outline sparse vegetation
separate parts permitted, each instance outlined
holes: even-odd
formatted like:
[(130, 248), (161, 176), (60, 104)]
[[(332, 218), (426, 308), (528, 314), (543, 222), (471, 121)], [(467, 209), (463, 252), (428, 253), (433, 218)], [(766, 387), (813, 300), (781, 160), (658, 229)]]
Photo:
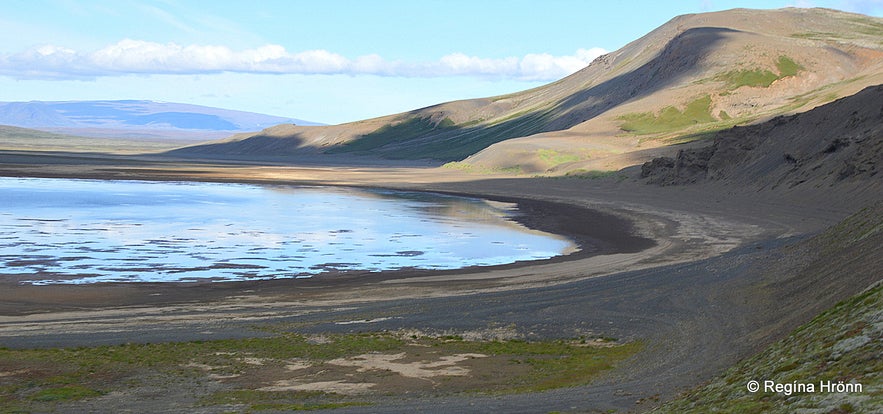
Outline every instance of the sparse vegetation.
[(97, 396), (102, 394), (101, 392), (85, 387), (77, 385), (66, 385), (68, 386), (51, 387), (39, 390), (28, 398), (34, 401), (49, 402), (75, 400)]
[[(880, 322), (883, 315), (883, 281), (878, 281), (876, 285), (849, 299), (842, 301), (795, 330), (787, 337), (758, 354), (743, 361), (709, 383), (663, 406), (658, 412), (687, 413), (728, 412), (761, 412), (780, 413), (803, 412), (835, 413), (858, 412), (880, 412), (883, 407), (883, 358), (883, 326)], [(879, 205), (863, 209), (813, 239), (815, 256), (824, 257), (836, 257), (856, 246), (877, 245), (875, 240), (883, 231), (883, 218)], [(753, 380), (762, 384), (766, 379), (780, 384), (809, 383), (814, 385), (814, 392), (773, 392), (762, 388), (755, 392), (749, 392), (745, 385)], [(824, 381), (848, 384), (862, 384), (862, 392), (824, 392), (819, 384)], [(866, 252), (869, 258), (874, 252)], [(847, 260), (858, 260), (855, 256)]]
[[(720, 110), (716, 118), (711, 112), (711, 95), (705, 95), (686, 104), (683, 111), (674, 106), (663, 107), (658, 113), (645, 112), (641, 113), (633, 113), (620, 116), (618, 120), (623, 121), (620, 127), (624, 131), (640, 135), (672, 133), (690, 128), (689, 134), (681, 136), (670, 143), (678, 143), (686, 142), (693, 139), (683, 140), (683, 136), (689, 138), (699, 133), (723, 129), (744, 121), (746, 119), (735, 119), (724, 110)], [(727, 86), (727, 90), (720, 92), (720, 96), (730, 95), (734, 90), (744, 86), (767, 88), (775, 81), (790, 76), (795, 76), (803, 67), (787, 56), (781, 55), (776, 63), (778, 75), (767, 69), (744, 69), (731, 71), (718, 76), (714, 80), (723, 81)], [(691, 127), (704, 124), (703, 131)]]
[(514, 175), (523, 174), (525, 170), (520, 166), (515, 166), (500, 168), (493, 168), (485, 167), (462, 161), (453, 161), (444, 164), (443, 168), (455, 169), (473, 174), (482, 174), (486, 175), (495, 174), (510, 174)]
[(848, 19), (848, 21), (853, 24), (853, 31), (878, 38), (883, 37), (883, 24), (870, 18), (864, 17), (856, 17)]
[(538, 149), (537, 152), (537, 156), (545, 162), (551, 166), (555, 166), (560, 164), (579, 161), (581, 159), (579, 155), (572, 153), (562, 153), (558, 151), (550, 149)]
[(788, 56), (782, 55), (775, 64), (779, 73), (778, 75), (767, 69), (745, 69), (729, 71), (717, 77), (717, 79), (726, 83), (728, 90), (734, 90), (743, 87), (753, 87), (768, 88), (774, 82), (780, 79), (795, 75), (804, 68)]
[(795, 76), (803, 67), (795, 62), (790, 58), (783, 55), (778, 58), (777, 67), (779, 71), (779, 78), (782, 78), (790, 76)]
[(432, 141), (425, 144), (417, 145), (407, 151), (401, 151), (394, 154), (389, 154), (389, 158), (430, 158), (447, 161), (461, 160), (482, 150), (496, 143), (512, 138), (528, 136), (543, 131), (549, 120), (549, 113), (528, 113), (528, 114), (503, 122), (484, 127), (480, 127), (469, 129), (454, 129), (449, 132), (435, 136)]
[(437, 123), (428, 118), (412, 117), (398, 123), (385, 125), (375, 131), (360, 137), (347, 143), (343, 146), (329, 150), (328, 153), (356, 152), (367, 151), (382, 147), (389, 144), (410, 140), (434, 131), (449, 129), (455, 127), (455, 123), (449, 118), (445, 118)]
[(610, 177), (616, 177), (625, 178), (625, 175), (620, 175), (619, 171), (613, 170), (595, 170), (577, 169), (568, 172), (564, 175), (568, 177), (586, 179), (598, 179)]
[(548, 121), (548, 113), (523, 111), (501, 120), (496, 120), (487, 125), (456, 125), (448, 118), (437, 123), (427, 118), (409, 118), (398, 123), (384, 126), (371, 133), (362, 136), (348, 143), (328, 150), (327, 153), (370, 153), (392, 159), (433, 159), (443, 161), (459, 161), (484, 149), (493, 144), (512, 138), (526, 136), (542, 131)]
[[(280, 331), (272, 337), (156, 344), (138, 344), (60, 349), (0, 349), (0, 405), (8, 409), (41, 411), (67, 403), (100, 396), (111, 392), (124, 394), (140, 387), (173, 387), (177, 384), (221, 384), (201, 389), (204, 394), (192, 396), (198, 406), (223, 408), (246, 407), (246, 411), (325, 409), (367, 404), (363, 398), (340, 394), (333, 390), (277, 390), (270, 387), (280, 380), (326, 383), (356, 381), (380, 385), (397, 373), (386, 369), (358, 366), (364, 355), (386, 355), (401, 364), (428, 361), (426, 372), (438, 369), (431, 363), (466, 354), (478, 362), (468, 362), (452, 377), (441, 376), (426, 392), (506, 393), (534, 391), (583, 384), (641, 349), (641, 343), (586, 345), (585, 340), (532, 342), (516, 340), (470, 341), (456, 335), (433, 337), (388, 333), (330, 334), (315, 338)], [(416, 378), (410, 386), (399, 381), (376, 391), (384, 394), (403, 392), (399, 388), (420, 392), (429, 383)], [(302, 364), (294, 368), (284, 368), (293, 363)], [(341, 359), (352, 362), (340, 366)], [(349, 374), (359, 373), (355, 380)]]
[[(743, 362), (728, 371), (724, 376), (665, 405), (656, 412), (689, 413), (722, 412), (755, 412), (788, 413), (797, 411), (814, 412), (879, 412), (883, 407), (883, 381), (879, 374), (883, 369), (883, 359), (879, 358), (883, 350), (879, 325), (873, 325), (873, 321), (878, 319), (883, 309), (883, 284), (838, 305), (797, 329), (787, 338), (774, 345), (762, 353)], [(778, 383), (811, 382), (819, 392), (819, 381), (842, 381), (862, 384), (863, 392), (857, 393), (797, 392), (789, 395), (761, 390), (752, 394), (745, 389), (750, 380), (772, 380)], [(855, 340), (850, 338), (871, 338), (867, 340)]]
[(727, 84), (727, 88), (731, 90), (737, 89), (744, 86), (751, 87), (758, 87), (767, 88), (775, 81), (780, 78), (771, 71), (762, 69), (745, 69), (727, 72), (718, 78)]
[(619, 126), (622, 130), (640, 135), (647, 134), (670, 132), (699, 124), (709, 123), (717, 120), (711, 114), (711, 98), (708, 94), (688, 103), (682, 111), (673, 106), (664, 107), (658, 114), (648, 112), (627, 114), (619, 117), (618, 120), (625, 121)]

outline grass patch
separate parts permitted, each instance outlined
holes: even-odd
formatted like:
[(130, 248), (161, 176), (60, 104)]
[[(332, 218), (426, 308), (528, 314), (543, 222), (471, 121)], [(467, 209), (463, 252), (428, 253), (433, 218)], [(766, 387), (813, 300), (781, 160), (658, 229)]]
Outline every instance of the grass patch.
[(640, 341), (606, 347), (585, 346), (583, 342), (576, 340), (567, 341), (563, 340), (538, 342), (516, 340), (496, 341), (444, 341), (432, 340), (433, 346), (441, 346), (455, 353), (479, 353), (494, 356), (503, 356), (509, 364), (526, 364), (530, 368), (522, 374), (510, 377), (495, 387), (484, 388), (484, 390), (500, 393), (525, 392), (534, 392), (589, 383), (601, 373), (612, 368), (618, 363), (640, 351), (644, 345)]
[(565, 163), (578, 161), (581, 159), (579, 155), (571, 153), (562, 153), (555, 150), (549, 149), (538, 149), (537, 152), (537, 156), (542, 160), (548, 164), (554, 166)]
[(711, 113), (711, 95), (705, 95), (687, 104), (683, 110), (670, 106), (664, 108), (657, 114), (647, 112), (622, 115), (618, 119), (624, 122), (619, 126), (622, 130), (640, 135), (669, 132), (700, 124), (713, 122), (717, 120)]
[(743, 87), (742, 86), (768, 88), (774, 82), (780, 79), (791, 76), (795, 76), (803, 67), (787, 56), (781, 55), (776, 63), (776, 67), (779, 73), (777, 74), (767, 69), (745, 69), (730, 71), (718, 76), (716, 79), (724, 82), (730, 91)]
[[(331, 334), (313, 337), (277, 331), (273, 337), (188, 342), (49, 349), (0, 350), (0, 406), (32, 411), (65, 410), (65, 403), (92, 398), (108, 393), (139, 395), (139, 389), (150, 389), (152, 393), (184, 396), (192, 406), (240, 410), (314, 410), (366, 405), (362, 397), (322, 391), (277, 390), (272, 387), (280, 381), (331, 383), (337, 382), (375, 384), (368, 392), (382, 395), (480, 393), (498, 394), (535, 391), (585, 384), (641, 350), (641, 343), (588, 345), (583, 341), (470, 341), (456, 335), (433, 337), (406, 336), (389, 333)], [(385, 355), (397, 364), (427, 364), (430, 371), (437, 369), (438, 363), (462, 355), (478, 355), (460, 360), (458, 369), (469, 374), (446, 374), (429, 380), (407, 377), (395, 370), (355, 366), (373, 355)], [(302, 368), (286, 368), (292, 364), (302, 364)]]
[(101, 392), (77, 385), (70, 385), (65, 386), (49, 388), (38, 391), (29, 397), (33, 401), (47, 402), (64, 401), (77, 400), (102, 395)]
[(870, 18), (860, 17), (847, 19), (849, 22), (853, 24), (853, 29), (858, 33), (877, 38), (883, 37), (883, 24), (876, 20)]
[(737, 89), (744, 86), (753, 87), (758, 87), (767, 88), (780, 77), (768, 70), (760, 69), (745, 69), (727, 72), (718, 78), (727, 84), (727, 88), (731, 90)]
[(777, 68), (779, 71), (779, 78), (782, 78), (790, 76), (795, 76), (803, 67), (790, 58), (782, 54), (777, 62)]
[(501, 168), (492, 168), (480, 166), (466, 162), (460, 161), (452, 161), (445, 164), (441, 167), (463, 171), (472, 174), (486, 175), (499, 174), (504, 174), (519, 175), (524, 173), (522, 166), (516, 166)]
[(604, 170), (597, 170), (575, 169), (577, 170), (568, 171), (565, 175), (565, 177), (585, 179), (599, 179), (611, 177), (619, 177), (624, 178), (625, 176), (619, 175), (619, 171), (612, 170), (608, 171)]

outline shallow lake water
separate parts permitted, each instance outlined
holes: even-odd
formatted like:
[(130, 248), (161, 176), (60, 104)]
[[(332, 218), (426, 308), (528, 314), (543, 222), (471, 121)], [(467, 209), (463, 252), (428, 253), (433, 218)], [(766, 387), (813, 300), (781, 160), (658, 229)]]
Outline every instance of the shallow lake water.
[(122, 181), (23, 178), (0, 178), (0, 277), (25, 283), (166, 282), (207, 280), (224, 281), (309, 277), (320, 273), (340, 271), (380, 271), (412, 268), (443, 269), (505, 264), (523, 260), (547, 259), (574, 250), (573, 243), (562, 237), (525, 228), (511, 219), (517, 212), (514, 205), (478, 199), (412, 192), (321, 187), (274, 186), (216, 183)]

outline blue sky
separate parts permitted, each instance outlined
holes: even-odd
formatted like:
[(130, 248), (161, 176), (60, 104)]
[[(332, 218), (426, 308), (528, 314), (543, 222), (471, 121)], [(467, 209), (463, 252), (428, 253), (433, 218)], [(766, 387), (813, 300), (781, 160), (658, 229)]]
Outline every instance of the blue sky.
[(578, 70), (599, 54), (619, 48), (678, 15), (735, 8), (826, 7), (883, 17), (883, 0), (768, 0), (764, 1), (684, 0), (680, 1), (494, 0), (379, 0), (267, 1), (5, 0), (0, 3), (0, 101), (122, 99), (144, 99), (190, 103), (271, 114), (328, 123), (340, 123), (400, 112), (450, 100), (498, 95), (539, 86)]

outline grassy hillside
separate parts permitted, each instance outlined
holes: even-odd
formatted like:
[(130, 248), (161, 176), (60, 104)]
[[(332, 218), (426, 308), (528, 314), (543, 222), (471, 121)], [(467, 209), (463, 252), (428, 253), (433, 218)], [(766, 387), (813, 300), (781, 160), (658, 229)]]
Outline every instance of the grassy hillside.
[[(655, 411), (661, 413), (791, 413), (795, 412), (818, 413), (874, 413), (883, 411), (883, 343), (883, 275), (876, 273), (876, 285), (822, 313), (760, 353), (743, 361), (706, 385), (686, 393)], [(808, 242), (819, 259), (803, 269), (795, 279), (810, 280), (821, 277), (828, 281), (845, 272), (878, 272), (882, 265), (878, 247), (883, 240), (883, 203), (863, 210)], [(852, 392), (833, 392), (822, 388), (828, 381)], [(760, 390), (753, 392), (748, 390), (749, 381), (759, 381)], [(780, 385), (780, 391), (766, 387), (765, 380)], [(861, 392), (856, 392), (856, 384), (861, 384)], [(805, 384), (812, 384), (812, 390)]]

